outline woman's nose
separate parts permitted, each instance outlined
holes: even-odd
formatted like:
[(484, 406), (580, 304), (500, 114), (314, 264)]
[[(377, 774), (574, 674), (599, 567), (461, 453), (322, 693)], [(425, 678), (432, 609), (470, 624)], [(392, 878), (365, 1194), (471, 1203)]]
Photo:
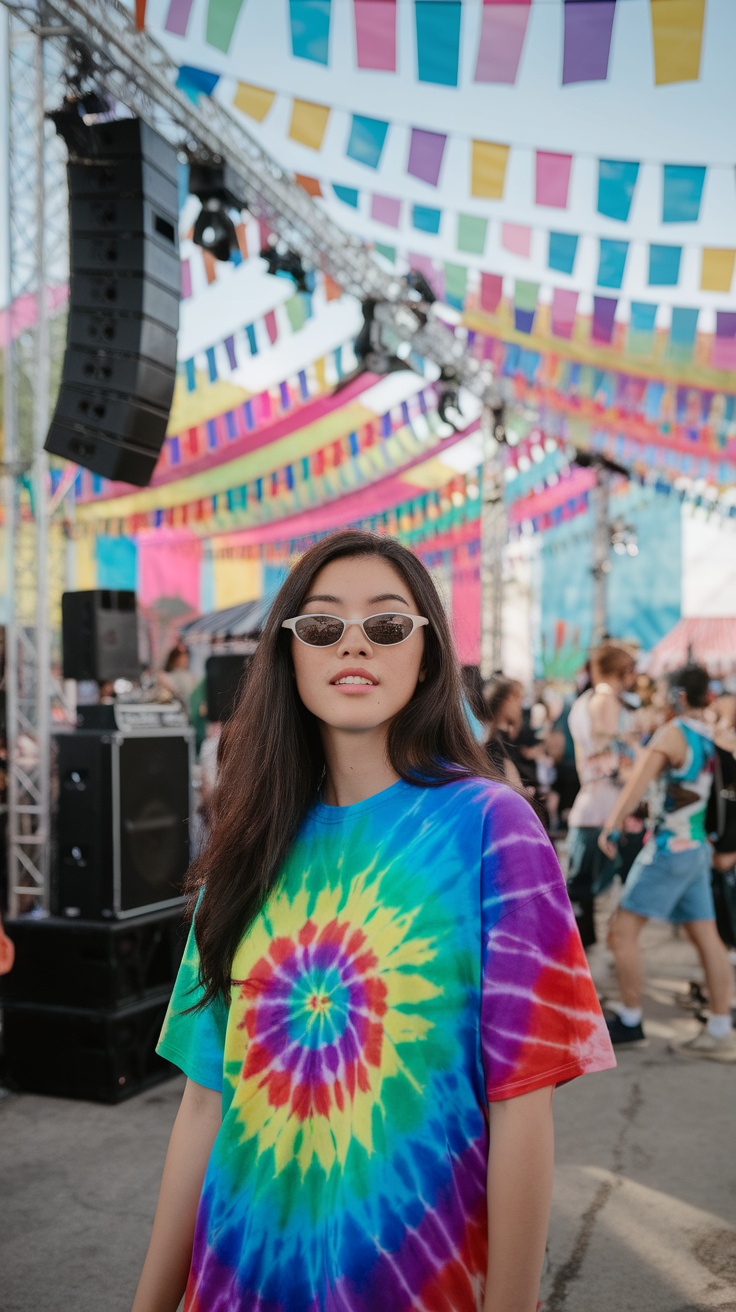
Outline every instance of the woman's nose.
[(341, 641), (340, 648), (342, 653), (349, 654), (355, 652), (365, 655), (372, 655), (372, 648), (366, 637), (361, 625), (358, 623), (351, 623), (347, 625)]

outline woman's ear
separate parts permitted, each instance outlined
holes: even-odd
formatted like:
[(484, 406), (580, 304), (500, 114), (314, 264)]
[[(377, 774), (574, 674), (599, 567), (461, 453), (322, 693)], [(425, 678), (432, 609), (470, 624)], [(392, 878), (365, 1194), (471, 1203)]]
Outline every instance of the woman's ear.
[(418, 679), (418, 683), (423, 683), (426, 678), (426, 671), (423, 667), (419, 672)]

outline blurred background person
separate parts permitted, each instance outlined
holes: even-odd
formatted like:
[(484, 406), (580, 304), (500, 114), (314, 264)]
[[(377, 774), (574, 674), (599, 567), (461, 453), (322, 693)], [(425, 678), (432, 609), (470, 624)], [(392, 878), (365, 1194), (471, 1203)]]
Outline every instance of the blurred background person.
[(724, 695), (714, 704), (715, 776), (705, 824), (713, 841), (712, 870), (712, 884), (717, 927), (722, 939), (729, 949), (732, 961), (736, 961), (736, 695)]
[(514, 742), (523, 724), (523, 684), (498, 672), (485, 686), (483, 702), (484, 712), (483, 717), (486, 730), (485, 749), (492, 763), (505, 774), (508, 781), (518, 788), (522, 783), (518, 765), (518, 756)]
[(577, 698), (569, 713), (568, 724), (575, 748), (575, 759), (580, 788), (570, 811), (568, 821), (568, 889), (583, 944), (587, 948), (596, 942), (594, 911), (595, 898), (614, 878), (618, 853), (611, 860), (605, 856), (597, 844), (600, 831), (618, 797), (633, 760), (636, 740), (631, 709), (623, 702), (623, 695), (633, 688), (636, 675), (635, 658), (630, 648), (622, 643), (607, 641), (590, 654), (592, 685)]

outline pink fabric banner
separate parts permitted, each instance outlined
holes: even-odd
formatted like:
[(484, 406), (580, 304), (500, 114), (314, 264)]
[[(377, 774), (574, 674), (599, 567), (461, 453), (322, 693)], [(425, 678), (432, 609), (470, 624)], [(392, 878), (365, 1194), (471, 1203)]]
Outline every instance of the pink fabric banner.
[[(28, 293), (16, 298), (11, 307), (6, 307), (0, 310), (0, 347), (6, 347), (11, 339), (15, 339), (27, 330), (35, 326), (38, 318), (38, 305), (35, 293)], [(49, 313), (53, 314), (68, 301), (69, 288), (66, 283), (47, 287), (47, 304)]]
[(447, 137), (441, 134), (413, 127), (412, 131), (407, 172), (432, 186), (437, 186)]
[(193, 0), (171, 0), (164, 26), (166, 31), (179, 36), (185, 36), (193, 3)]
[(199, 611), (200, 599), (200, 566), (202, 555), (202, 541), (191, 534), (157, 528), (155, 537), (142, 536), (139, 540), (138, 561), (138, 600), (143, 607), (150, 607), (164, 599), (177, 599), (195, 612)]
[(396, 0), (354, 0), (357, 66), (362, 69), (396, 72)]
[(531, 0), (484, 0), (482, 24), (475, 75), (475, 82), (490, 83), (515, 84), (527, 28)]
[(501, 242), (503, 248), (511, 253), (527, 258), (530, 256), (532, 231), (530, 227), (518, 224), (504, 223), (502, 227)]
[(181, 295), (182, 299), (187, 299), (191, 297), (192, 293), (191, 264), (188, 259), (181, 260)]
[(371, 200), (371, 216), (374, 220), (395, 228), (400, 227), (401, 213), (401, 199), (374, 194)]
[(494, 313), (498, 307), (502, 297), (503, 283), (502, 276), (493, 274), (482, 273), (480, 297), (481, 308), (488, 313)]
[(572, 338), (577, 308), (578, 296), (577, 292), (569, 289), (555, 288), (553, 292), (552, 311), (552, 335), (568, 340)]
[(571, 155), (560, 154), (542, 151), (536, 151), (536, 187), (535, 204), (564, 209), (567, 208), (572, 159)]

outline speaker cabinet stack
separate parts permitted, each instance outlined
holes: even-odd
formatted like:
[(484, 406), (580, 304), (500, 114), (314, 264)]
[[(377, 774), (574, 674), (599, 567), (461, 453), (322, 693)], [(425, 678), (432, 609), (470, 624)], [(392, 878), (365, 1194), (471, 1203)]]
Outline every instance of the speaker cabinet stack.
[(180, 268), (178, 244), (178, 170), (176, 150), (146, 124), (135, 118), (94, 125), (70, 141), (68, 174), (70, 205), (70, 304), (66, 352), (56, 410), (46, 440), (46, 449), (108, 478), (143, 486), (150, 482), (165, 436), (174, 389), (180, 296)]
[(47, 919), (19, 918), (5, 927), (16, 947), (16, 964), (4, 981), (4, 1077), (11, 1088), (115, 1103), (177, 1072), (154, 1051), (183, 949), (182, 883), (188, 866), (192, 730), (181, 728), (137, 732), (81, 730), (54, 735), (56, 810), (56, 858), (52, 892), (52, 915)]
[(64, 678), (105, 683), (118, 678), (136, 680), (140, 673), (136, 596), (134, 591), (96, 590), (66, 592), (62, 594), (62, 661)]
[(16, 948), (16, 964), (4, 981), (4, 1078), (10, 1088), (49, 1095), (116, 1103), (178, 1073), (175, 1068), (154, 1053), (185, 942), (180, 909), (117, 922), (17, 919), (5, 927)]

